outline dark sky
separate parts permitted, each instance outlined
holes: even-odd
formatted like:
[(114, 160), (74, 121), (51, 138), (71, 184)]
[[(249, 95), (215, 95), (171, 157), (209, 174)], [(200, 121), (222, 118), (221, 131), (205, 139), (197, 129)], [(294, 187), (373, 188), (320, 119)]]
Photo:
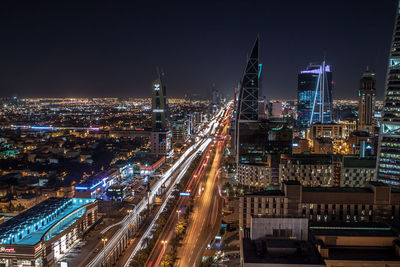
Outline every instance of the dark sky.
[(213, 84), (230, 95), (242, 75), (246, 58), (257, 34), (261, 37), (261, 59), (263, 63), (263, 94), (270, 98), (296, 98), (297, 72), (313, 61), (321, 61), (325, 52), (328, 61), (333, 67), (335, 84), (334, 99), (355, 98), (359, 80), (366, 64), (376, 69), (378, 97), (382, 98), (396, 5), (397, 0), (347, 0), (325, 1), (318, 0), (244, 1), (131, 1), (127, 2), (109, 1), (47, 1), (14, 1), (0, 1), (0, 96), (38, 96), (42, 97), (77, 96), (145, 97), (150, 95), (150, 84), (156, 76), (156, 67), (163, 68), (167, 76), (168, 95), (181, 97), (185, 92), (206, 94)]

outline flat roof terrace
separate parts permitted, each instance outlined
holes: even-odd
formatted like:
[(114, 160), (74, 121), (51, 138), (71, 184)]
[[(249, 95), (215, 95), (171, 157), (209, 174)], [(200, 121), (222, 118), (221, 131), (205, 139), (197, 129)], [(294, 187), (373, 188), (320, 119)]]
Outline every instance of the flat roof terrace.
[(0, 244), (34, 245), (41, 241), (44, 236), (46, 235), (45, 241), (52, 238), (66, 229), (82, 216), (85, 210), (80, 210), (82, 207), (95, 201), (94, 199), (70, 198), (50, 198), (0, 225)]

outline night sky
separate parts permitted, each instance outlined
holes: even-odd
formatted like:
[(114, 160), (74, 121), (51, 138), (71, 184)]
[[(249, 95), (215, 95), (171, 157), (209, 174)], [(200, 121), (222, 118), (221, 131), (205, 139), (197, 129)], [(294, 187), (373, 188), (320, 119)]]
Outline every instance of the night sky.
[(299, 1), (165, 1), (132, 1), (128, 2), (76, 1), (0, 1), (0, 96), (59, 97), (109, 96), (114, 97), (150, 97), (150, 83), (157, 77), (156, 67), (162, 68), (166, 75), (168, 95), (180, 97), (187, 93), (197, 93), (205, 95), (210, 90), (213, 83), (230, 96), (242, 76), (248, 54), (258, 33), (261, 40), (261, 58), (263, 65), (263, 94), (269, 98), (296, 98), (297, 72), (312, 62), (322, 61), (324, 55), (332, 66), (335, 83), (334, 99), (355, 98), (360, 77), (367, 64), (376, 70), (378, 98), (382, 98), (397, 0), (366, 1), (356, 0), (319, 1), (315, 0)]

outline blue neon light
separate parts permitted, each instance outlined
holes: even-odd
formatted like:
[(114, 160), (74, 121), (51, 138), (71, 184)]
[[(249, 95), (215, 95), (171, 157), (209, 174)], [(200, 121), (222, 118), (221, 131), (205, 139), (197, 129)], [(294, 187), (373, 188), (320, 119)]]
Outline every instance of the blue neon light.
[(95, 188), (100, 185), (103, 181), (101, 181), (99, 182), (94, 185), (90, 187), (90, 191), (91, 190)]
[(190, 196), (190, 193), (182, 192), (181, 191), (180, 196)]
[(259, 67), (258, 80), (260, 78), (262, 69), (262, 65), (260, 62)]
[(44, 130), (53, 130), (54, 128), (55, 127), (43, 126), (31, 126), (31, 129)]
[(89, 187), (81, 186), (76, 186), (75, 189), (80, 190), (87, 190), (88, 188)]

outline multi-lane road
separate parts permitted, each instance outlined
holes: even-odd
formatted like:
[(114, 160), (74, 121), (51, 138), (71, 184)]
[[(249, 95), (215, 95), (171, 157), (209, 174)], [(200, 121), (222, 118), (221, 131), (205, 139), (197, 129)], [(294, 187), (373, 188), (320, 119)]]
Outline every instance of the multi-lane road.
[[(165, 200), (160, 207), (142, 236), (134, 242), (135, 246), (128, 258), (127, 256), (125, 262), (121, 263), (121, 266), (129, 266), (132, 259), (143, 246), (143, 240), (149, 236), (155, 222), (158, 218), (172, 193), (173, 186), (178, 183), (185, 174), (187, 170), (197, 155), (202, 154), (207, 150), (213, 139), (208, 136), (214, 135), (220, 124), (221, 116), (214, 118), (200, 135), (200, 138), (182, 154), (172, 167), (167, 170), (158, 181), (154, 183), (149, 194), (151, 204), (154, 200), (154, 198), (162, 186), (169, 188), (166, 194)], [(147, 198), (139, 202), (134, 210), (122, 220), (120, 224), (118, 224), (119, 229), (116, 232), (107, 242), (103, 249), (92, 258), (86, 265), (87, 267), (101, 266), (104, 262), (104, 255), (106, 255), (106, 260), (111, 253), (111, 252), (118, 244), (122, 238), (128, 231), (130, 226), (135, 223), (139, 214), (147, 208)], [(197, 186), (199, 179), (192, 179)], [(221, 109), (220, 114), (224, 114), (225, 109)]]
[[(160, 179), (152, 186), (150, 194), (150, 202), (153, 201), (156, 194), (163, 185), (167, 187), (173, 183), (172, 185), (179, 182), (198, 153), (203, 153), (211, 141), (211, 138), (204, 137), (188, 148), (182, 156), (175, 162), (171, 168), (166, 171)], [(127, 232), (131, 224), (134, 224), (138, 215), (147, 208), (147, 199), (143, 199), (136, 207), (133, 212), (123, 219), (123, 222), (119, 225), (119, 229), (107, 243), (103, 249), (98, 253), (95, 256), (86, 266), (90, 267), (101, 266), (104, 261), (104, 255), (110, 255), (110, 252), (116, 247), (118, 243)], [(142, 240), (148, 236), (152, 227), (157, 219), (163, 208), (162, 206), (157, 214), (154, 218), (148, 229), (142, 237), (135, 249), (133, 251), (125, 265), (127, 267), (136, 253), (142, 246)], [(166, 196), (166, 200), (171, 195), (172, 190), (169, 190)], [(167, 201), (164, 201), (163, 205), (165, 206)], [(169, 188), (172, 189), (173, 185)], [(175, 174), (176, 178), (174, 179)]]
[[(223, 155), (224, 141), (219, 141), (217, 145), (215, 156), (212, 162), (211, 168), (206, 179), (204, 191), (196, 203), (193, 212), (190, 223), (187, 230), (183, 245), (178, 256), (179, 260), (178, 265), (184, 267), (199, 266), (205, 249), (218, 233), (220, 228), (221, 216), (223, 201), (219, 194), (217, 183), (220, 173), (220, 163)], [(223, 130), (226, 131), (226, 126)]]
[[(181, 266), (199, 266), (205, 248), (218, 232), (220, 227), (222, 203), (219, 193), (217, 184), (220, 168), (220, 162), (223, 155), (224, 141), (217, 141), (215, 140), (203, 154), (202, 158), (187, 187), (186, 191), (191, 193), (196, 196), (196, 202), (191, 221), (187, 230), (183, 248), (178, 256), (180, 259), (178, 263)], [(178, 212), (186, 209), (188, 198), (181, 198), (176, 208), (171, 215), (159, 238), (159, 242), (153, 250), (148, 260), (147, 267), (159, 266), (167, 250), (161, 241), (169, 243), (174, 234), (174, 229), (178, 221)], [(221, 111), (218, 116), (220, 119), (213, 124), (210, 124), (209, 129), (210, 134), (214, 135), (219, 133), (223, 136), (226, 135), (228, 124), (221, 125), (222, 117), (224, 113)], [(215, 144), (215, 156), (211, 159), (212, 152)], [(204, 172), (211, 163), (211, 167), (207, 173)], [(205, 180), (200, 184), (203, 186), (199, 186), (201, 180)]]

